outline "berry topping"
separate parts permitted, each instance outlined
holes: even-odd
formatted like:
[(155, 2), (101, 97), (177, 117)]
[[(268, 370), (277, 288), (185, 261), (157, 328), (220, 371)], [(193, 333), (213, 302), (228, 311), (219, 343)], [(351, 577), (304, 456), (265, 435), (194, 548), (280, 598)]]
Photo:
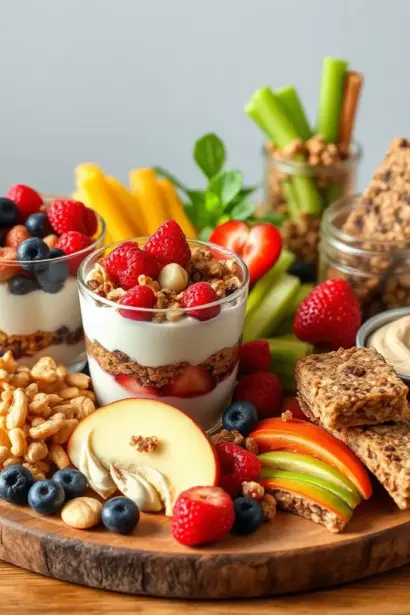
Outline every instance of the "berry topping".
[(234, 506), (232, 500), (224, 490), (218, 487), (193, 487), (180, 494), (174, 506), (172, 521), (172, 534), (177, 541), (186, 546), (193, 546), (221, 540), (231, 529), (235, 519)]
[(43, 199), (36, 191), (29, 187), (21, 184), (18, 184), (11, 187), (6, 194), (6, 197), (12, 200), (17, 205), (19, 216), (19, 220), (23, 222), (32, 214), (38, 212), (43, 204)]
[(54, 230), (59, 234), (66, 233), (70, 231), (76, 231), (84, 235), (91, 235), (94, 233), (89, 233), (89, 228), (95, 232), (94, 227), (95, 226), (91, 219), (87, 209), (84, 204), (78, 201), (67, 199), (57, 199), (51, 203), (47, 210), (50, 223)]
[(15, 248), (0, 248), (0, 281), (5, 281), (11, 278), (20, 272), (21, 272), (19, 265), (16, 263), (11, 264), (10, 261), (17, 261), (17, 253)]
[[(55, 248), (58, 248), (64, 252), (64, 254), (69, 255), (79, 252), (87, 248), (93, 243), (91, 238), (76, 231), (70, 231), (62, 234), (55, 245)], [(76, 258), (70, 258), (69, 267), (71, 275), (75, 276), (77, 272), (78, 268), (85, 256), (83, 253)]]
[(24, 225), (16, 225), (11, 228), (7, 233), (5, 237), (5, 241), (4, 242), (6, 247), (17, 248), (20, 243), (30, 237), (30, 233)]
[(47, 215), (44, 213), (38, 212), (40, 213), (31, 214), (27, 219), (25, 225), (30, 234), (35, 237), (43, 238), (48, 235), (52, 232), (51, 226)]
[(139, 276), (144, 275), (153, 279), (157, 279), (160, 269), (160, 268), (155, 258), (149, 253), (139, 249), (130, 252), (129, 250), (127, 264), (125, 268), (118, 271), (117, 274), (120, 286), (126, 290), (130, 289), (137, 285)]
[(263, 522), (264, 518), (263, 512), (261, 506), (258, 501), (250, 497), (239, 497), (234, 500), (235, 520), (233, 527), (233, 532), (242, 535), (249, 535), (258, 529)]
[(224, 410), (222, 422), (223, 428), (232, 431), (239, 431), (243, 436), (247, 436), (256, 426), (259, 420), (258, 413), (255, 406), (251, 403), (246, 401), (236, 401), (231, 404)]
[(18, 216), (18, 210), (14, 202), (8, 198), (0, 197), (0, 228), (10, 227), (17, 223)]
[(160, 263), (164, 265), (172, 263), (177, 263), (183, 267), (187, 266), (191, 258), (191, 254), (189, 246), (185, 236), (182, 230), (176, 221), (169, 220), (161, 224), (157, 230), (148, 240), (144, 248), (148, 252), (152, 254)]
[[(190, 286), (184, 291), (181, 303), (182, 306), (188, 308), (193, 308), (202, 306), (214, 302), (219, 301), (219, 298), (208, 282), (199, 282)], [(202, 321), (209, 320), (219, 315), (221, 309), (219, 305), (215, 305), (207, 308), (189, 310), (189, 316)]]
[(240, 376), (260, 371), (268, 371), (270, 367), (270, 350), (268, 341), (260, 339), (258, 340), (250, 341), (242, 344), (239, 353), (239, 376)]
[(105, 257), (103, 264), (112, 279), (117, 283), (119, 283), (119, 272), (126, 270), (133, 255), (140, 250), (135, 241), (126, 241), (122, 243)]
[[(127, 306), (153, 309), (155, 302), (155, 295), (151, 288), (147, 286), (136, 286), (128, 291), (118, 302), (119, 304)], [(120, 309), (120, 314), (124, 317), (133, 320), (151, 321), (153, 315), (149, 312), (146, 312), (135, 310)]]
[(13, 277), (8, 280), (8, 286), (9, 292), (15, 295), (24, 295), (34, 291), (38, 289), (39, 285), (36, 279), (28, 277), (22, 275), (18, 275)]
[(249, 481), (257, 481), (260, 476), (262, 465), (256, 455), (230, 442), (223, 441), (216, 444), (215, 446), (220, 466), (220, 486), (228, 492), (233, 497), (238, 496), (241, 492), (242, 482)]
[(60, 249), (56, 248), (51, 248), (49, 255), (50, 261), (45, 267), (38, 271), (36, 271), (36, 277), (41, 288), (46, 292), (54, 294), (60, 291), (69, 273), (69, 266), (67, 260), (55, 260), (53, 263), (53, 259), (59, 259), (65, 256), (64, 252)]
[(48, 259), (49, 257), (50, 251), (47, 245), (39, 238), (33, 237), (28, 239), (27, 239), (20, 244), (17, 249), (17, 257), (22, 268), (27, 271), (32, 271), (34, 268), (33, 262)]
[(84, 223), (86, 228), (86, 234), (92, 237), (97, 233), (98, 227), (98, 220), (96, 214), (91, 208), (85, 207), (84, 219)]
[(102, 509), (101, 518), (103, 524), (109, 531), (125, 535), (132, 533), (138, 523), (140, 516), (139, 508), (134, 502), (134, 501), (127, 497), (120, 496), (111, 499), (105, 503)]
[(58, 512), (64, 504), (65, 498), (64, 488), (58, 483), (51, 479), (48, 480), (41, 480), (35, 483), (30, 489), (28, 496), (28, 503), (30, 507), (38, 513), (44, 515), (52, 515)]
[(360, 307), (353, 291), (347, 282), (341, 279), (331, 279), (322, 283), (312, 290), (299, 306), (294, 321), (294, 332), (299, 339), (314, 344), (328, 344), (334, 351), (341, 347), (348, 348), (354, 345), (357, 333), (361, 323)]
[(196, 397), (210, 392), (215, 386), (214, 380), (204, 367), (197, 365), (188, 365), (164, 387), (162, 394), (168, 396), (173, 396), (185, 398), (192, 397)]
[(27, 499), (29, 491), (34, 481), (32, 473), (27, 469), (21, 465), (13, 465), (6, 468), (0, 472), (0, 498), (12, 503), (22, 505), (27, 504)]
[(279, 415), (281, 410), (283, 394), (281, 381), (277, 375), (267, 372), (257, 372), (243, 377), (239, 380), (234, 393), (234, 400), (247, 401), (253, 404), (256, 408), (261, 419)]

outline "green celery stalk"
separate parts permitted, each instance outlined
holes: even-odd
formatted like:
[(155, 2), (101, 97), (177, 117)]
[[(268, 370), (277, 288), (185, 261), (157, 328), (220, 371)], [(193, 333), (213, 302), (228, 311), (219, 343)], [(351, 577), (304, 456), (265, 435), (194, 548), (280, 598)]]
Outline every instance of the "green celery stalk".
[(259, 280), (255, 284), (249, 294), (246, 309), (246, 314), (250, 313), (262, 300), (265, 295), (280, 275), (286, 272), (296, 259), (294, 254), (283, 248), (279, 257), (279, 258), (273, 267)]
[(300, 304), (313, 289), (315, 285), (306, 283), (302, 284), (294, 298), (293, 303), (289, 307), (289, 314), (282, 320), (278, 324), (274, 332), (276, 337), (281, 336), (293, 335), (293, 323), (295, 314)]
[(311, 345), (299, 340), (271, 338), (268, 340), (271, 358), (271, 369), (274, 373), (293, 374), (295, 369), (296, 363), (298, 359), (306, 356), (312, 352), (313, 348)]
[(296, 90), (293, 86), (289, 85), (275, 91), (275, 94), (285, 112), (290, 119), (301, 139), (304, 141), (308, 140), (312, 135), (312, 131), (309, 125), (306, 115), (299, 97)]
[(279, 277), (266, 294), (261, 302), (246, 316), (243, 334), (243, 340), (248, 341), (269, 336), (275, 329), (277, 325), (284, 317), (288, 312), (289, 306), (296, 295), (300, 286), (300, 281), (295, 277), (284, 273)]
[(282, 182), (282, 187), (286, 201), (288, 210), (290, 216), (293, 220), (297, 220), (299, 216), (299, 208), (295, 188), (290, 180)]
[(320, 91), (318, 116), (317, 123), (317, 133), (323, 137), (329, 143), (337, 143), (339, 132), (340, 115), (341, 111), (344, 91), (345, 80), (348, 64), (345, 60), (329, 57), (325, 57), (323, 61), (322, 75)]

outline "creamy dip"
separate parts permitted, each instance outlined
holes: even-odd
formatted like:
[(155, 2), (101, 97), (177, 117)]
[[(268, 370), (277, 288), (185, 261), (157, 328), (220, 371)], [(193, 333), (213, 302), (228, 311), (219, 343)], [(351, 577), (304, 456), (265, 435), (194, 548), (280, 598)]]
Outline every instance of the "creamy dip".
[(367, 344), (368, 347), (373, 346), (394, 368), (400, 374), (410, 378), (410, 315), (390, 322), (376, 330), (369, 338)]

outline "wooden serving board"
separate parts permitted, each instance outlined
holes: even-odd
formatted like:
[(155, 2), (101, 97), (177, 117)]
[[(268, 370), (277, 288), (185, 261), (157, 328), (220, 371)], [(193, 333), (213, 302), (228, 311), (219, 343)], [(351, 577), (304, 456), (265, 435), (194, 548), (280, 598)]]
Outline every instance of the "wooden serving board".
[(88, 531), (74, 530), (65, 525), (58, 517), (40, 517), (29, 509), (0, 502), (0, 559), (41, 574), (92, 587), (134, 594), (173, 598), (202, 598), (213, 599), (263, 596), (317, 589), (350, 581), (398, 567), (410, 561), (410, 511), (401, 512), (380, 489), (371, 500), (360, 506), (344, 534), (334, 535), (319, 526), (289, 514), (279, 512), (273, 522), (266, 524), (250, 537), (230, 536), (216, 545), (199, 549), (185, 548), (174, 541), (170, 533), (170, 521), (163, 516), (143, 515), (133, 536), (120, 536), (99, 528)]

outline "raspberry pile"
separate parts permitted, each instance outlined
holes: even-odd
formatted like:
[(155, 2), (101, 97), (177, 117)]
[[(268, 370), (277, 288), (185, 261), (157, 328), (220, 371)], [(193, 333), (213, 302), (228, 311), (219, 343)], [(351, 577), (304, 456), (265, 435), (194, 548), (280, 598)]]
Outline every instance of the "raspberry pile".
[(96, 214), (80, 202), (68, 199), (56, 199), (46, 206), (40, 194), (28, 186), (18, 184), (11, 187), (5, 196), (0, 198), (0, 282), (7, 282), (9, 291), (15, 295), (24, 295), (38, 289), (54, 294), (60, 291), (69, 275), (75, 276), (79, 265), (84, 257), (84, 253), (68, 260), (61, 260), (61, 257), (74, 254), (88, 248), (93, 242), (92, 238), (98, 230), (98, 222)]
[[(222, 298), (231, 294), (240, 286), (236, 261), (217, 261), (210, 250), (195, 249), (192, 253), (183, 231), (173, 219), (163, 223), (141, 249), (135, 241), (125, 241), (105, 257), (90, 273), (87, 279), (88, 287), (97, 294), (118, 302), (121, 315), (127, 319), (159, 322), (177, 320), (187, 315), (198, 320), (204, 321), (216, 318), (222, 309), (217, 302)], [(153, 309), (167, 310), (167, 313), (152, 313)], [(101, 276), (101, 265), (105, 274)]]

